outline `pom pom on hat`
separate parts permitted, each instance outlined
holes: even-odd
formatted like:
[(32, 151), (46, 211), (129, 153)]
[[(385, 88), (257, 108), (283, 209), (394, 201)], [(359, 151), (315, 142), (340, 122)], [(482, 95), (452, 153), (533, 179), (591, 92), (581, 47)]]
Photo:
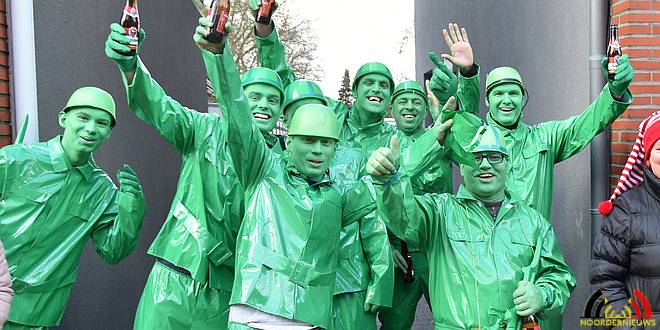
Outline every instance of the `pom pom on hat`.
[(604, 201), (602, 201), (598, 206), (598, 210), (601, 215), (603, 216), (607, 216), (612, 212), (613, 208), (612, 202), (608, 200)]

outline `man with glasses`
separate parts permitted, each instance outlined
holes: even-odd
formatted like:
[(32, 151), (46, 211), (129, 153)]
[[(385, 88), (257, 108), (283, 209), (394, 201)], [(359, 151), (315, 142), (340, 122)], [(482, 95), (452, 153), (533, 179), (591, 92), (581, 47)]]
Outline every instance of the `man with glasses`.
[[(562, 312), (575, 285), (575, 278), (563, 258), (551, 226), (538, 212), (525, 205), (524, 201), (505, 186), (509, 164), (509, 155), (500, 132), (492, 126), (481, 126), (470, 146), (476, 165), (459, 165), (464, 181), (456, 195), (444, 194), (415, 195), (408, 174), (397, 169), (399, 158), (396, 138), (392, 139), (390, 148), (379, 148), (370, 157), (366, 169), (375, 182), (378, 208), (391, 231), (405, 241), (413, 243), (428, 255), (430, 275), (429, 287), (436, 328), (521, 328), (520, 317), (534, 315), (542, 320), (546, 313), (555, 310)], [(445, 133), (453, 123), (451, 119), (439, 127)]]

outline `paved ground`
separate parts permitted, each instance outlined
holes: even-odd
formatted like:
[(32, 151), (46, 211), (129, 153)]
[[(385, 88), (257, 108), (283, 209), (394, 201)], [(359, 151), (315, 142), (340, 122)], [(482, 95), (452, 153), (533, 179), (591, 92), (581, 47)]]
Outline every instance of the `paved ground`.
[[(427, 304), (425, 299), (420, 299), (420, 301), (416, 313), (415, 321), (412, 330), (429, 330), (433, 329), (433, 319), (432, 314)], [(380, 322), (378, 325), (380, 326)]]

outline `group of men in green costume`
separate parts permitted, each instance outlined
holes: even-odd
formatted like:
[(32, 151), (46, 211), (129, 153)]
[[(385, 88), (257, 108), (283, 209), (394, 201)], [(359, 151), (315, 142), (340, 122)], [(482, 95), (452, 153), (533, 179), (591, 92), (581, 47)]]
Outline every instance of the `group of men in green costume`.
[[(202, 16), (193, 37), (200, 50), (221, 114), (202, 113), (185, 107), (165, 93), (137, 54), (128, 55), (130, 42), (123, 27), (112, 23), (105, 47), (106, 55), (118, 64), (125, 85), (129, 108), (182, 154), (182, 166), (176, 194), (162, 228), (148, 250), (156, 259), (141, 297), (135, 319), (135, 329), (376, 329), (376, 314), (385, 329), (410, 329), (419, 298), (424, 295), (432, 308), (437, 329), (520, 328), (520, 317), (535, 314), (544, 329), (561, 329), (561, 315), (576, 281), (564, 260), (553, 232), (550, 216), (554, 164), (577, 154), (633, 102), (628, 88), (634, 74), (626, 56), (620, 58), (616, 76), (610, 79), (599, 97), (580, 116), (528, 126), (521, 119), (527, 95), (521, 76), (514, 68), (498, 67), (487, 75), (485, 101), (488, 108), (484, 124), (477, 116), (480, 99), (479, 74), (465, 30), (452, 23), (443, 33), (452, 55), (442, 54), (458, 68), (457, 76), (434, 54), (429, 55), (436, 67), (426, 89), (413, 80), (396, 84), (384, 63), (369, 62), (358, 69), (352, 86), (355, 99), (352, 109), (324, 95), (315, 82), (297, 79), (287, 62), (274, 24), (255, 23), (254, 32), (261, 65), (239, 76), (228, 42), (212, 43), (205, 39), (212, 21)], [(7, 328), (37, 328), (58, 325), (75, 276), (85, 237), (90, 235), (98, 253), (109, 263), (118, 262), (134, 248), (146, 206), (136, 174), (127, 166), (118, 176), (121, 188), (117, 189), (90, 156), (109, 135), (117, 120), (112, 96), (97, 88), (86, 87), (75, 92), (60, 115), (63, 135), (33, 146), (15, 145), (0, 149), (0, 238), (5, 243), (15, 297)], [(416, 272), (412, 284), (402, 279), (407, 266), (401, 248), (408, 245)], [(465, 183), (452, 195), (452, 163), (458, 163)], [(275, 136), (271, 132), (281, 117), (288, 129), (287, 136)], [(388, 108), (392, 111), (397, 127), (383, 122)], [(430, 112), (435, 124), (424, 129), (424, 120)], [(261, 1), (250, 0), (251, 10), (257, 11)], [(138, 51), (146, 34), (140, 29)]]

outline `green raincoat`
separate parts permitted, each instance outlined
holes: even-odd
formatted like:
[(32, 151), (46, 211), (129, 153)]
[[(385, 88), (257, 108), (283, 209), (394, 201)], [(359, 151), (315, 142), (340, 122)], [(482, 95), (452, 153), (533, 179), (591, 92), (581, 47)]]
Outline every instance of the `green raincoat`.
[[(208, 315), (224, 314), (224, 320), (214, 324), (226, 327), (228, 314), (228, 299), (217, 298), (224, 295), (228, 298), (233, 282), (235, 241), (244, 210), (243, 190), (231, 166), (220, 117), (215, 114), (200, 113), (184, 107), (167, 95), (151, 76), (143, 63), (139, 61), (132, 84), (126, 86), (129, 106), (136, 116), (152, 127), (183, 156), (183, 160), (177, 190), (168, 215), (160, 231), (149, 249), (149, 253), (189, 272), (193, 281), (174, 277), (187, 277), (172, 270), (168, 272), (159, 271), (165, 276), (170, 273), (171, 281), (152, 279), (159, 268), (155, 267), (141, 299), (136, 318), (135, 328), (150, 329), (155, 325), (150, 320), (157, 319), (163, 322), (161, 327), (173, 327), (178, 321), (188, 325), (192, 316), (182, 312), (190, 305), (200, 305), (190, 310), (209, 310)], [(168, 315), (174, 320), (170, 321), (158, 315)], [(170, 287), (157, 283), (170, 282)]]
[(240, 87), (239, 76), (229, 48), (226, 44), (223, 54), (216, 55), (202, 49), (204, 61), (224, 117), (227, 121), (227, 142), (238, 177), (246, 190), (247, 210), (238, 237), (235, 281), (230, 304), (244, 304), (264, 312), (309, 323), (325, 328), (330, 327), (332, 316), (332, 296), (334, 291), (338, 258), (340, 229), (376, 211), (366, 184), (357, 184), (349, 190), (334, 182), (327, 175), (319, 182), (308, 182), (293, 165), (288, 154), (278, 155), (267, 148), (249, 112), (247, 102)]
[(81, 166), (73, 167), (66, 156), (58, 136), (48, 141), (30, 145), (18, 144), (0, 148), (0, 237), (6, 248), (6, 256), (12, 278), (12, 288), (15, 292), (8, 321), (26, 325), (47, 327), (58, 325), (62, 316), (78, 271), (80, 256), (89, 237), (95, 249), (105, 263), (115, 264), (127, 256), (136, 246), (144, 212), (128, 195), (119, 191), (104, 171), (96, 166), (91, 157), (87, 163)]
[(534, 284), (542, 293), (546, 305), (538, 315), (542, 320), (544, 312), (563, 309), (575, 284), (574, 276), (564, 260), (551, 227), (538, 212), (524, 205), (523, 201), (508, 191), (495, 221), (480, 201), (462, 185), (455, 196), (448, 194), (427, 194), (416, 197), (408, 176), (400, 172), (385, 182), (376, 182), (377, 204), (390, 230), (403, 239), (416, 245), (428, 255), (430, 274), (430, 293), (436, 329), (494, 329), (499, 328), (520, 329), (519, 319), (515, 312), (512, 295), (523, 275), (523, 269), (530, 266), (536, 249), (540, 249), (540, 260), (532, 272), (536, 274)]

